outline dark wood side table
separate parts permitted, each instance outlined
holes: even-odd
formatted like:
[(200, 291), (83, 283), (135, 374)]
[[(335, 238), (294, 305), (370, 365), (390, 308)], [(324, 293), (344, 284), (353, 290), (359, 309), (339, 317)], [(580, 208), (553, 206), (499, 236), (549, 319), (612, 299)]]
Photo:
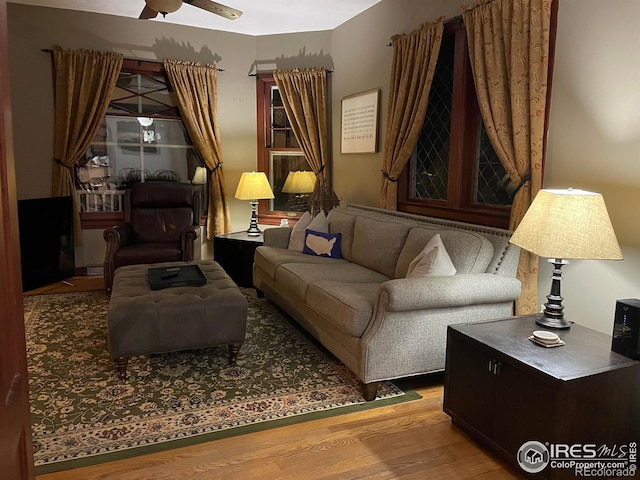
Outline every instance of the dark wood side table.
[(221, 235), (215, 235), (213, 248), (214, 260), (218, 262), (239, 287), (253, 287), (252, 273), (254, 254), (257, 247), (263, 245), (263, 235), (254, 236), (250, 236), (244, 231)]
[[(451, 416), (453, 423), (478, 440), (493, 448), (510, 462), (524, 475), (516, 461), (517, 452), (524, 443), (531, 441), (553, 444), (589, 444), (613, 446), (640, 441), (640, 363), (611, 351), (611, 336), (575, 324), (568, 330), (555, 330), (566, 345), (547, 348), (535, 344), (528, 339), (533, 331), (543, 329), (535, 324), (535, 314), (501, 320), (448, 326), (444, 395), (444, 411)], [(575, 478), (573, 469), (552, 468), (549, 464), (538, 476), (546, 478)]]

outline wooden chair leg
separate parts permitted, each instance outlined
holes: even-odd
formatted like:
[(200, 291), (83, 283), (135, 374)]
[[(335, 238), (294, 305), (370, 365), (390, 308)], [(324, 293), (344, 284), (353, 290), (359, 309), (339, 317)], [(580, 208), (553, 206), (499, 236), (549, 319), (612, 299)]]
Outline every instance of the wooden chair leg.
[(238, 355), (242, 346), (242, 342), (231, 344), (228, 346), (229, 350), (229, 365), (232, 365), (236, 363)]
[(127, 376), (127, 372), (126, 372), (128, 361), (128, 357), (119, 357), (114, 359), (115, 364), (118, 377), (122, 380), (126, 380)]

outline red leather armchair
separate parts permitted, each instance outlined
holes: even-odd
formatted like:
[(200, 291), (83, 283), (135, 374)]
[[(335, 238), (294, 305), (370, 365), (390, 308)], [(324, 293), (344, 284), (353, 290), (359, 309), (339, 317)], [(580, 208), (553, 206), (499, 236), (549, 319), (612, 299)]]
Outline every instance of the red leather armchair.
[(150, 181), (136, 184), (124, 194), (124, 224), (109, 228), (104, 231), (103, 236), (107, 243), (104, 265), (104, 281), (107, 292), (110, 296), (115, 270), (119, 267), (127, 265), (174, 261), (192, 261), (194, 257), (194, 241), (199, 237), (200, 193), (188, 184), (160, 181)]

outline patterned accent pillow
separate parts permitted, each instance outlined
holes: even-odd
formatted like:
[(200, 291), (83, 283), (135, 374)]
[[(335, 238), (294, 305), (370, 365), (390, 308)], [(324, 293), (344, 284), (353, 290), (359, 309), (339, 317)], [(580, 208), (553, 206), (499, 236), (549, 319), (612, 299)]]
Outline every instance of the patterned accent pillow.
[(305, 242), (303, 253), (311, 255), (328, 257), (337, 259), (341, 258), (341, 233), (336, 233), (332, 234), (306, 229)]
[(456, 275), (456, 270), (447, 252), (441, 239), (440, 234), (435, 234), (423, 249), (409, 265), (406, 278), (426, 276), (439, 276)]

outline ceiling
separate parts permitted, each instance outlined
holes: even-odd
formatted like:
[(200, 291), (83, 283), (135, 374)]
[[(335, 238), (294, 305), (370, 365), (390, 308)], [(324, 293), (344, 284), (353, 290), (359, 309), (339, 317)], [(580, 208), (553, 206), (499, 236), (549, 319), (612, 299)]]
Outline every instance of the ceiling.
[[(232, 21), (184, 3), (179, 10), (168, 15), (163, 19), (161, 14), (152, 20), (139, 20), (176, 24), (251, 35), (260, 35), (331, 30), (382, 0), (222, 0), (219, 2), (240, 10), (244, 13), (239, 19)], [(12, 3), (76, 10), (134, 18), (138, 18), (145, 5), (144, 0), (7, 0)]]

